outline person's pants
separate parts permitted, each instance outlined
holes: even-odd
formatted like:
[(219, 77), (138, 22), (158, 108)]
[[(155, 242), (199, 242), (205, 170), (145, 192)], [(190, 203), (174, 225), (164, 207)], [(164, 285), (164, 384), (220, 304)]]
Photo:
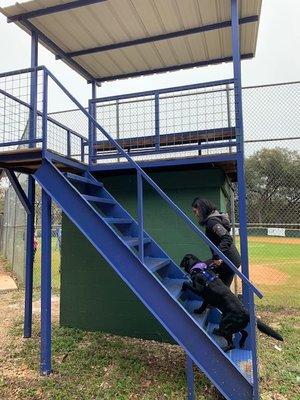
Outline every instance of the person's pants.
[(235, 274), (229, 266), (225, 264), (223, 264), (216, 270), (219, 276), (219, 277), (226, 286), (230, 287), (233, 280)]

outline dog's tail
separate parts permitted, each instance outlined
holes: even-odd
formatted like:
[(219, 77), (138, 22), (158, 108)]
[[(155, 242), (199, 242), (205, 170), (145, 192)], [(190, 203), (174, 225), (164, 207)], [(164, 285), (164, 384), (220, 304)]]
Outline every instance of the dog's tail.
[(280, 341), (284, 341), (283, 337), (277, 332), (269, 326), (263, 322), (259, 319), (257, 319), (257, 327), (261, 332), (266, 334), (267, 335), (272, 337)]

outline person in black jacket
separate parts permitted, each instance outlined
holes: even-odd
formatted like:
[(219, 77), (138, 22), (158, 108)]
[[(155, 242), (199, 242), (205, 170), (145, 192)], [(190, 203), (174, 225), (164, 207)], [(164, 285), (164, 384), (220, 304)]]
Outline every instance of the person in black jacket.
[[(200, 225), (206, 227), (205, 234), (211, 240), (238, 269), (241, 264), (241, 258), (230, 234), (230, 230), (231, 228), (229, 219), (227, 214), (218, 211), (213, 203), (206, 199), (202, 198), (196, 197), (192, 204), (193, 211)], [(235, 274), (233, 270), (217, 255), (213, 249), (211, 249), (212, 254), (213, 264), (217, 267), (216, 271), (225, 285), (229, 287), (233, 280)]]

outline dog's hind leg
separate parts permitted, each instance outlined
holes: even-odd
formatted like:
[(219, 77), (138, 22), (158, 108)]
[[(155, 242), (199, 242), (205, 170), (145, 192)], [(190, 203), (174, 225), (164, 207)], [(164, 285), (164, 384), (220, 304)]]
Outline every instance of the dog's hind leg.
[(208, 305), (209, 304), (205, 301), (203, 301), (203, 302), (199, 308), (194, 310), (194, 313), (197, 314), (202, 314), (206, 309)]
[(247, 339), (248, 335), (247, 331), (243, 330), (240, 331), (240, 332), (242, 336), (239, 342), (239, 347), (242, 348), (244, 347), (246, 339)]
[(220, 336), (224, 337), (224, 335), (220, 330), (219, 328), (214, 328), (212, 332), (214, 334), (218, 336)]
[(233, 339), (232, 334), (226, 334), (228, 335), (224, 335), (224, 336), (227, 341), (227, 346), (221, 348), (225, 352), (227, 352), (235, 348), (235, 347), (233, 343)]

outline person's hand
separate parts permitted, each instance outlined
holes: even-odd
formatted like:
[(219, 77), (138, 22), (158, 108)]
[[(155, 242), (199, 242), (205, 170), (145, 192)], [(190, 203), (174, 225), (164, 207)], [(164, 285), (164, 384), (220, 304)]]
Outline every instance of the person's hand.
[(213, 260), (213, 265), (218, 267), (219, 266), (223, 263), (223, 260), (221, 259), (217, 259), (219, 260)]

